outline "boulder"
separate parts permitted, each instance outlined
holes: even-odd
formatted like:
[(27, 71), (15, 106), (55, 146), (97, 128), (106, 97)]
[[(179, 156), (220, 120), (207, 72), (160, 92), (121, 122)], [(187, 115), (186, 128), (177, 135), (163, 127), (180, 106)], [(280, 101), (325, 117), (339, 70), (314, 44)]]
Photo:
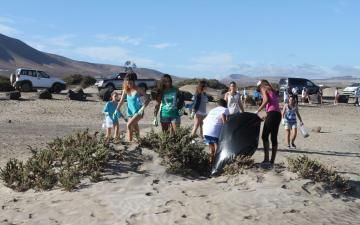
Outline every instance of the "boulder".
[(21, 93), (18, 91), (9, 91), (11, 92), (7, 92), (5, 96), (6, 96), (7, 99), (14, 100), (19, 100), (20, 96), (21, 98)]
[(37, 92), (37, 95), (38, 99), (52, 99), (52, 95), (48, 89), (43, 89), (45, 90), (41, 90)]
[(77, 89), (73, 91), (74, 90), (69, 90), (68, 94), (67, 95), (70, 100), (85, 101), (86, 101), (86, 99), (87, 95), (84, 93), (83, 89), (79, 88), (81, 89)]

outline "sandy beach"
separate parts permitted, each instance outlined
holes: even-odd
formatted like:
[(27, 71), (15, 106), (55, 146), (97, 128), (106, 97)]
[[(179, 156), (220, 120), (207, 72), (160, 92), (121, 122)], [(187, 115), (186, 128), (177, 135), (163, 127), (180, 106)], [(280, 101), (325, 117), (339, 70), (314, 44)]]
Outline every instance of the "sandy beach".
[[(13, 191), (0, 182), (0, 224), (25, 224), (29, 225), (68, 224), (80, 225), (100, 224), (104, 225), (117, 224), (141, 225), (170, 224), (304, 224), (358, 224), (360, 220), (360, 142), (359, 122), (360, 108), (348, 104), (340, 104), (336, 106), (329, 103), (321, 106), (316, 104), (300, 106), (300, 112), (310, 134), (310, 138), (297, 137), (297, 150), (287, 150), (284, 140), (284, 130), (281, 126), (279, 137), (280, 145), (276, 166), (270, 170), (264, 170), (258, 167), (247, 170), (242, 174), (212, 178), (187, 178), (166, 173), (164, 166), (160, 165), (161, 159), (152, 150), (143, 149), (142, 153), (150, 159), (141, 161), (141, 165), (136, 170), (126, 166), (118, 173), (99, 183), (82, 182), (81, 188), (72, 192), (67, 192), (60, 189), (38, 192), (31, 190), (23, 193)], [(104, 103), (94, 94), (85, 102), (81, 102), (66, 100), (64, 95), (54, 95), (54, 100), (39, 100), (32, 98), (36, 93), (24, 93), (21, 101), (0, 101), (0, 166), (3, 167), (9, 158), (26, 159), (32, 154), (27, 146), (42, 147), (55, 137), (68, 135), (78, 130), (100, 131), (103, 117), (101, 111)], [(349, 179), (356, 188), (351, 196), (342, 196), (329, 193), (318, 184), (300, 178), (286, 169), (286, 157), (294, 157), (302, 154), (317, 159)], [(151, 129), (152, 115), (154, 104), (150, 103), (140, 124), (143, 135)], [(261, 141), (258, 149), (254, 156), (256, 163), (261, 162), (263, 155)], [(182, 119), (183, 126), (190, 126), (193, 122), (185, 115)], [(321, 127), (321, 133), (311, 132), (311, 128)], [(130, 146), (129, 151), (135, 151), (136, 144)], [(125, 123), (121, 121), (121, 131), (125, 130)], [(249, 107), (245, 110), (252, 112), (256, 109)], [(209, 108), (215, 107), (215, 103), (209, 103)]]

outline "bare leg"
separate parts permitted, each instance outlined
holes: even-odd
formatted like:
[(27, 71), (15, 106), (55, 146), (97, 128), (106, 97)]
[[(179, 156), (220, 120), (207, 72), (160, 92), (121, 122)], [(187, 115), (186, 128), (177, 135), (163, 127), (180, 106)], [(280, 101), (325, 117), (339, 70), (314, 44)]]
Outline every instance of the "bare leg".
[(291, 134), (290, 129), (286, 129), (285, 132), (285, 138), (287, 142), (288, 146), (290, 146), (290, 132)]
[(171, 123), (170, 126), (170, 132), (173, 136), (176, 132), (176, 130), (178, 125), (175, 121), (174, 123)]
[(115, 139), (119, 139), (120, 138), (119, 131), (119, 124), (117, 123), (115, 124), (114, 125), (114, 137)]
[(161, 123), (162, 130), (164, 133), (169, 131), (169, 123)]
[(297, 136), (297, 128), (292, 129), (293, 133), (292, 131), (291, 144), (294, 144), (295, 140)]
[(199, 118), (200, 116), (196, 114), (194, 120), (194, 124), (191, 134), (191, 136), (195, 136), (198, 128), (199, 128), (200, 124), (200, 118)]
[(210, 164), (212, 164), (214, 160), (214, 157), (216, 152), (216, 148), (215, 144), (209, 144), (210, 157), (209, 161), (210, 159)]
[(199, 125), (200, 125), (199, 129), (200, 127), (200, 135), (202, 139), (203, 137), (203, 124), (204, 116), (201, 116), (201, 120)]
[(106, 128), (106, 136), (105, 134), (106, 139), (109, 139), (111, 136), (111, 132), (112, 128)]

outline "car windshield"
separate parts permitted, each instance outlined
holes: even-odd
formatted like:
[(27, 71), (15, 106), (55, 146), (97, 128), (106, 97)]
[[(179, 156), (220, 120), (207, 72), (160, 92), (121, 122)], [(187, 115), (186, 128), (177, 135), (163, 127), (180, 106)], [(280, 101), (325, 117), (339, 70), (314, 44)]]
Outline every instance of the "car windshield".
[(356, 87), (360, 86), (360, 83), (355, 83), (350, 86), (352, 87)]

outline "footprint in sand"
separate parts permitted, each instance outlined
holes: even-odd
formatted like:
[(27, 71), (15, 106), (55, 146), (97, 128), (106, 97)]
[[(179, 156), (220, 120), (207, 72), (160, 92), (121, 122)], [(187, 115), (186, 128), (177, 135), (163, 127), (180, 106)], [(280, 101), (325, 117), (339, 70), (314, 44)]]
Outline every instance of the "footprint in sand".
[(211, 213), (207, 213), (206, 217), (205, 218), (205, 219), (210, 221), (212, 216), (212, 214)]
[(284, 214), (295, 213), (299, 213), (300, 211), (299, 210), (291, 209), (289, 210), (287, 210), (282, 213)]

